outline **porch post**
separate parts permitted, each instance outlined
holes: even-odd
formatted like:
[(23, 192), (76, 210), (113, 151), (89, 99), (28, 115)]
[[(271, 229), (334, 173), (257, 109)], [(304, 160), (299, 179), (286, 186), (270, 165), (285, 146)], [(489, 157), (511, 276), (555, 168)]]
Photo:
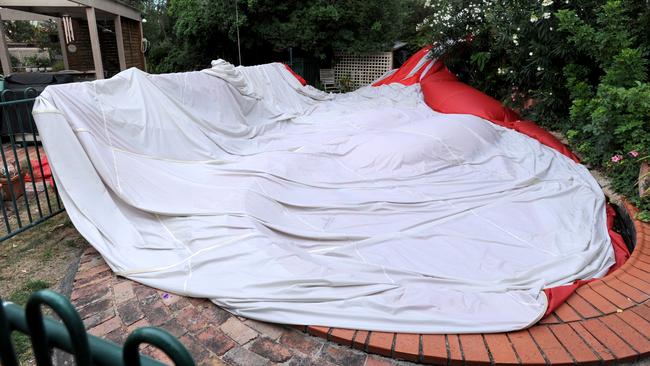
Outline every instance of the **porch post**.
[(121, 15), (116, 15), (114, 19), (114, 23), (115, 33), (117, 45), (117, 50), (119, 62), (120, 69), (121, 71), (126, 69), (126, 62), (125, 57), (124, 42), (121, 21)]
[(95, 13), (95, 9), (92, 7), (86, 7), (86, 15), (90, 37), (91, 43), (92, 52), (94, 64), (95, 69), (96, 79), (104, 79), (104, 73), (101, 55), (100, 45), (96, 19)]
[(64, 70), (69, 70), (69, 66), (67, 50), (66, 42), (63, 27), (62, 20), (58, 18), (57, 24), (59, 41), (61, 49), (64, 66)]
[(12, 70), (11, 60), (9, 53), (5, 36), (5, 30), (3, 21), (0, 16), (0, 61), (2, 68), (3, 74), (6, 76), (11, 74)]

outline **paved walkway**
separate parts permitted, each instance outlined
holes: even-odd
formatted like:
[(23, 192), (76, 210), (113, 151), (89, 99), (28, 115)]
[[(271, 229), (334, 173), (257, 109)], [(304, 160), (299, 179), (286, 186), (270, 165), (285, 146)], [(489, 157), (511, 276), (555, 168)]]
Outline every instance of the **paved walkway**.
[[(650, 355), (650, 225), (635, 221), (637, 244), (632, 256), (624, 266), (604, 279), (582, 287), (554, 313), (530, 329), (500, 334), (440, 335), (401, 334), (320, 327), (288, 327), (258, 322), (234, 316), (205, 300), (186, 298), (162, 292), (115, 276), (95, 250), (89, 248), (82, 257), (71, 297), (90, 333), (121, 343), (131, 330), (148, 325), (161, 327), (180, 339), (193, 354), (198, 364), (267, 365), (275, 364), (302, 365), (408, 365), (407, 361), (397, 361), (392, 358), (424, 363), (459, 365), (519, 364), (540, 365), (598, 364), (620, 362), (637, 362)], [(150, 347), (142, 352), (163, 360), (165, 356)], [(634, 215), (636, 210), (628, 205), (628, 210)]]
[[(156, 290), (126, 279), (115, 276), (98, 253), (90, 247), (82, 255), (78, 272), (75, 278), (71, 300), (79, 312), (91, 334), (122, 344), (132, 330), (145, 326), (156, 326), (166, 330), (179, 339), (190, 351), (199, 365), (235, 365), (250, 366), (283, 364), (299, 366), (314, 365), (353, 365), (367, 366), (410, 365), (410, 363), (397, 361), (341, 346), (304, 333), (292, 327), (263, 323), (234, 316), (206, 300), (182, 297)], [(143, 353), (161, 360), (166, 360), (166, 356), (155, 348), (145, 347)]]

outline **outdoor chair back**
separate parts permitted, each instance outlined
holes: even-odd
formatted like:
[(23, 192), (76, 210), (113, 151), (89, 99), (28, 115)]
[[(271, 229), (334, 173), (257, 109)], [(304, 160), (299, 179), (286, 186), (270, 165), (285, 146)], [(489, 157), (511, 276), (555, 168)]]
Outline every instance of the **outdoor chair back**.
[(334, 69), (320, 69), (320, 80), (323, 87), (326, 92), (338, 92), (339, 88), (336, 82), (335, 78)]

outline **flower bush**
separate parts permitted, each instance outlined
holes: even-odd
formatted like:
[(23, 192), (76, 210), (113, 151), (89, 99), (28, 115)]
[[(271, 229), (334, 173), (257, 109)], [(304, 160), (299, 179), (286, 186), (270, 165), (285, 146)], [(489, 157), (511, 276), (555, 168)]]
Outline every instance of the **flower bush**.
[(637, 150), (633, 150), (625, 154), (616, 154), (612, 156), (608, 162), (604, 163), (604, 171), (611, 177), (612, 187), (617, 191), (629, 197), (633, 197), (634, 203), (646, 209), (639, 213), (638, 218), (644, 221), (650, 221), (650, 210), (647, 209), (648, 205), (647, 199), (641, 199), (637, 198), (639, 193), (639, 188), (644, 191), (650, 191), (650, 187), (640, 187), (636, 184), (630, 184), (630, 182), (636, 182), (639, 175), (639, 166), (642, 162), (646, 162), (650, 161), (650, 155), (642, 156)]
[(425, 6), (429, 11), (428, 16), (419, 26), (419, 30), (434, 46), (434, 56), (439, 57), (463, 80), (517, 110), (526, 118), (534, 120), (548, 128), (561, 131), (566, 135), (572, 148), (586, 164), (605, 171), (611, 179), (615, 189), (629, 198), (642, 210), (641, 218), (650, 218), (650, 198), (639, 198), (638, 187), (639, 166), (650, 156), (650, 84), (648, 80), (650, 61), (650, 4), (645, 0), (426, 0)]

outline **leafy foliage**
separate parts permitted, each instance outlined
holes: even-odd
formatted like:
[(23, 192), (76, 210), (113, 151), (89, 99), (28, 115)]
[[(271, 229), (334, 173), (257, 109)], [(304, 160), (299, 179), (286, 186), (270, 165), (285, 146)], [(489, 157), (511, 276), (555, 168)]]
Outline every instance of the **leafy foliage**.
[[(50, 59), (53, 59), (55, 55), (60, 55), (60, 48), (57, 36), (58, 32), (56, 23), (52, 21), (41, 21), (32, 23), (28, 21), (4, 21), (6, 33), (9, 39), (14, 42), (30, 44), (42, 49), (48, 49)], [(51, 60), (35, 59), (30, 61), (30, 65), (47, 66), (51, 65)]]
[(590, 81), (591, 75), (585, 72), (581, 64), (575, 62), (566, 65), (567, 87), (571, 96), (570, 118), (573, 123), (572, 140), (577, 143), (578, 150), (587, 162), (597, 165), (616, 153), (633, 150), (649, 151), (650, 145), (650, 86), (647, 82), (648, 74), (648, 60), (644, 45), (639, 45), (633, 29), (629, 27), (631, 19), (626, 15), (621, 1), (616, 0), (605, 3), (596, 15), (594, 24), (589, 24), (578, 16), (576, 12), (571, 10), (562, 10), (557, 13), (561, 30), (568, 32), (568, 42), (578, 50), (588, 56), (590, 61), (597, 66), (599, 79), (597, 84)]
[[(592, 24), (581, 18), (573, 10), (562, 10), (557, 13), (560, 29), (568, 33), (568, 42), (586, 56), (597, 66), (598, 83), (590, 81), (591, 75), (584, 72), (584, 66), (576, 62), (567, 65), (564, 72), (567, 77), (567, 87), (571, 95), (570, 119), (571, 123), (570, 136), (578, 151), (589, 164), (606, 167), (615, 189), (629, 197), (644, 209), (650, 209), (650, 198), (639, 199), (637, 183), (640, 165), (650, 151), (650, 84), (648, 80), (648, 43), (643, 43), (639, 28), (631, 27), (637, 14), (630, 13), (630, 6), (621, 0), (611, 0), (599, 7)], [(646, 22), (644, 30), (650, 32), (650, 27)]]
[(321, 1), (317, 0), (289, 0), (281, 2), (270, 0), (172, 0), (163, 4), (151, 0), (141, 2), (148, 19), (147, 26), (157, 24), (164, 34), (154, 29), (145, 29), (145, 35), (154, 34), (157, 39), (151, 39), (153, 46), (148, 57), (156, 72), (177, 71), (205, 67), (207, 61), (217, 58), (223, 58), (234, 63), (238, 63), (237, 32), (238, 25), (243, 64), (253, 64), (288, 58), (288, 48), (294, 49), (294, 54), (320, 58), (324, 58), (335, 50), (341, 49), (354, 53), (359, 53), (389, 49), (396, 40), (416, 36), (415, 24), (425, 16), (421, 0), (382, 1), (378, 0)]
[(650, 41), (650, 8), (645, 0), (588, 0), (566, 1), (542, 0), (431, 0), (426, 3), (431, 10), (427, 19), (420, 25), (420, 29), (429, 35), (437, 53), (462, 79), (520, 111), (524, 117), (536, 120), (546, 126), (563, 131), (584, 162), (608, 172), (615, 189), (629, 197), (643, 208), (650, 209), (650, 203), (639, 199), (636, 183), (642, 158), (632, 157), (629, 152), (646, 157), (650, 151), (650, 86), (648, 82)]
[[(629, 198), (641, 211), (636, 217), (644, 221), (650, 221), (650, 196), (645, 196), (642, 198), (638, 196), (638, 184), (639, 166), (642, 162), (646, 162), (650, 160), (650, 155), (642, 156), (634, 149), (631, 153), (625, 154), (616, 154), (608, 162), (604, 163), (604, 169), (611, 178), (612, 188)], [(650, 187), (643, 187), (646, 189)]]
[(557, 122), (563, 119), (569, 106), (568, 97), (562, 72), (565, 62), (575, 56), (574, 48), (562, 39), (567, 36), (558, 31), (557, 20), (552, 14), (561, 6), (552, 1), (520, 0), (432, 0), (427, 3), (434, 12), (421, 26), (423, 31), (429, 33), (438, 57), (443, 57), (447, 65), (465, 81), (483, 91), (502, 100), (506, 104), (522, 111), (528, 117), (549, 126), (556, 127)]
[(14, 42), (37, 44), (41, 49), (53, 44), (58, 47), (58, 43), (51, 42), (50, 35), (57, 33), (57, 25), (52, 21), (43, 21), (34, 23), (27, 21), (5, 21), (6, 35)]

